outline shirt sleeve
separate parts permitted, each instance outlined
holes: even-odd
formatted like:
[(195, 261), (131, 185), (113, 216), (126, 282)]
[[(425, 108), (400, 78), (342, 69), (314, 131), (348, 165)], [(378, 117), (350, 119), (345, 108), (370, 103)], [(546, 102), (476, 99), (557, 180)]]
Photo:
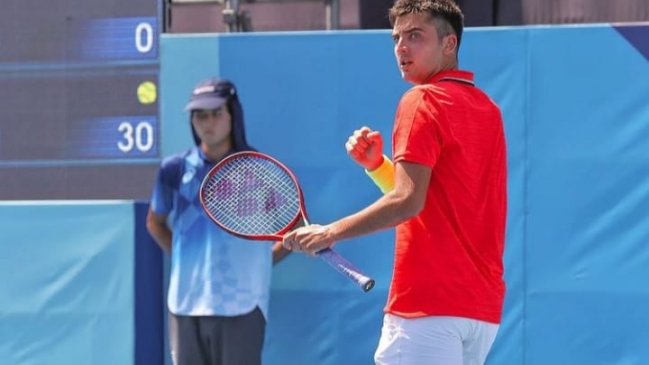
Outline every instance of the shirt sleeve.
[(181, 170), (182, 158), (175, 157), (170, 159), (163, 161), (157, 175), (150, 202), (151, 210), (157, 214), (164, 215), (169, 215), (173, 209), (174, 195), (179, 186)]
[(440, 109), (434, 93), (429, 91), (424, 87), (416, 87), (406, 92), (400, 101), (396, 113), (393, 134), (393, 157), (395, 162), (404, 161), (416, 163), (428, 166), (433, 168), (441, 152), (443, 141), (440, 125)]

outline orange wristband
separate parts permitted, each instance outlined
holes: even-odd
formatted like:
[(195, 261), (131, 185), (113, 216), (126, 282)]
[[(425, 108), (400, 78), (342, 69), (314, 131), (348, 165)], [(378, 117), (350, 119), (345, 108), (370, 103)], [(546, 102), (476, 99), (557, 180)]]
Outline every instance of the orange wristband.
[(374, 170), (370, 171), (365, 170), (366, 173), (380, 189), (384, 194), (390, 191), (394, 188), (394, 166), (392, 162), (388, 157), (384, 155), (382, 164)]

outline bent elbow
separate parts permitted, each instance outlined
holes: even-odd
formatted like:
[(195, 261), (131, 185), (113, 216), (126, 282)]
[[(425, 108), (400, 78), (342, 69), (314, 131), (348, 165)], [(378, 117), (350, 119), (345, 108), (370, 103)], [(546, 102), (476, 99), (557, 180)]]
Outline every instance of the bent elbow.
[(146, 222), (145, 222), (147, 230), (150, 232), (154, 228), (155, 222), (151, 212), (149, 211), (146, 217)]
[(148, 232), (152, 235), (154, 235), (162, 224), (159, 218), (150, 210), (149, 210), (146, 217), (146, 222), (145, 224)]
[(422, 210), (423, 210), (425, 201), (421, 199), (418, 199), (413, 196), (408, 199), (404, 202), (404, 214), (408, 216), (407, 217), (408, 219), (418, 215)]
[(404, 221), (416, 216), (423, 210), (425, 201), (424, 199), (419, 199), (412, 195), (405, 195), (407, 196), (396, 197), (398, 209), (397, 210), (397, 215), (400, 221)]

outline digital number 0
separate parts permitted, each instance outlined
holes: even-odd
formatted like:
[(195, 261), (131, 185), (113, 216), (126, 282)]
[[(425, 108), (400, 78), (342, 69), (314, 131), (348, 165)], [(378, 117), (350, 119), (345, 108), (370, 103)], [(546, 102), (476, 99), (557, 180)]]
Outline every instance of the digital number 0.
[(136, 126), (135, 133), (135, 140), (137, 149), (142, 152), (148, 152), (153, 146), (154, 141), (153, 136), (153, 128), (151, 124), (147, 122), (141, 122)]
[(143, 53), (147, 53), (151, 51), (153, 47), (153, 43), (154, 35), (153, 28), (150, 23), (142, 22), (137, 25), (135, 29), (135, 45), (138, 52)]

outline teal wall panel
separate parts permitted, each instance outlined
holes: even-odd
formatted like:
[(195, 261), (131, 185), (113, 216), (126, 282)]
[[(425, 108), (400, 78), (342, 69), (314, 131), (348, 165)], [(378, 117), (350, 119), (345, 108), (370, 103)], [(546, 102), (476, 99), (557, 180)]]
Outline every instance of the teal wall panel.
[(129, 203), (12, 202), (0, 204), (0, 245), (3, 251), (0, 260), (0, 363), (9, 365), (64, 364), (112, 365), (117, 364), (133, 364), (134, 355), (133, 266), (134, 259), (133, 242), (133, 208)]

